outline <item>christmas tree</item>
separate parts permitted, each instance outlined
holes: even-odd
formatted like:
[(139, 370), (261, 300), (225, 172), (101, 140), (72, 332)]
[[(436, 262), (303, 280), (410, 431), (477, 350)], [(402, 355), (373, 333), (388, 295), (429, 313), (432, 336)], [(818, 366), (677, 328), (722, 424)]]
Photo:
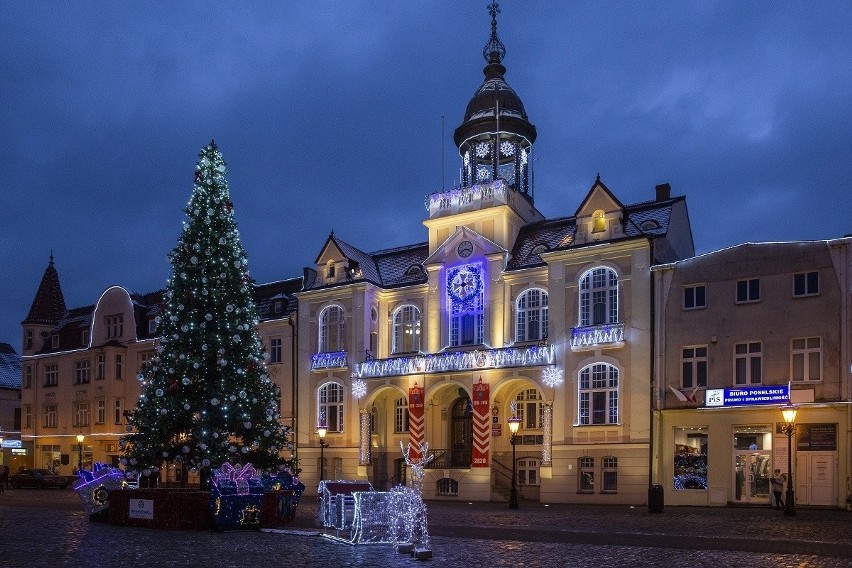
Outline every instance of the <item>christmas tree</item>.
[(280, 455), (288, 448), (287, 427), (280, 423), (276, 387), (266, 374), (262, 344), (256, 330), (258, 319), (245, 252), (240, 242), (225, 175), (225, 162), (213, 141), (201, 151), (195, 173), (194, 190), (188, 206), (182, 234), (170, 257), (172, 269), (158, 323), (158, 344), (151, 365), (140, 373), (141, 396), (128, 421), (135, 432), (122, 437), (123, 462), (130, 471), (156, 472), (164, 462), (176, 462), (201, 472), (202, 481), (209, 478), (210, 469), (225, 463), (250, 463), (262, 470), (291, 464)]

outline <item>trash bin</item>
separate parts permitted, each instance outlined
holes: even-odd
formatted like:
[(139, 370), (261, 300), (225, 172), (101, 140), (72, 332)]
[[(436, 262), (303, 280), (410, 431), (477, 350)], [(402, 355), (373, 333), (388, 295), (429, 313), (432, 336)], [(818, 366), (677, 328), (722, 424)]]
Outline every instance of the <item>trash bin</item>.
[(649, 487), (648, 494), (648, 505), (650, 513), (664, 513), (664, 493), (663, 486), (659, 484), (653, 484)]

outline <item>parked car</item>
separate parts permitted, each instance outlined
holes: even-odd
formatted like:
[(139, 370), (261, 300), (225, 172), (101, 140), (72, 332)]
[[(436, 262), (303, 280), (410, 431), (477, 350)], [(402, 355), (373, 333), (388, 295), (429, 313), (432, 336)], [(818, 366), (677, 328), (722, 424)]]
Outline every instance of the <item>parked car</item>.
[(57, 475), (46, 469), (24, 469), (10, 476), (9, 480), (14, 488), (31, 487), (40, 489), (53, 487), (66, 488), (69, 484), (69, 480), (65, 476)]

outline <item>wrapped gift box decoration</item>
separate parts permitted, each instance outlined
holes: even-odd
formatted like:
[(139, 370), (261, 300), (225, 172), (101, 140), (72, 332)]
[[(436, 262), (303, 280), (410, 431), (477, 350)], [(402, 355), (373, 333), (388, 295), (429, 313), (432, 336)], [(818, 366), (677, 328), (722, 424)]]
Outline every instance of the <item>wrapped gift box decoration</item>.
[(228, 463), (224, 463), (221, 468), (213, 471), (210, 498), (210, 505), (217, 530), (236, 530), (257, 529), (260, 525), (263, 501), (264, 487), (257, 472), (251, 464), (233, 466)]
[(84, 508), (90, 516), (107, 509), (109, 505), (109, 492), (124, 488), (126, 485), (124, 472), (119, 469), (111, 467), (104, 463), (93, 463), (93, 471), (82, 470), (78, 471), (79, 479), (74, 482), (72, 486), (80, 498)]

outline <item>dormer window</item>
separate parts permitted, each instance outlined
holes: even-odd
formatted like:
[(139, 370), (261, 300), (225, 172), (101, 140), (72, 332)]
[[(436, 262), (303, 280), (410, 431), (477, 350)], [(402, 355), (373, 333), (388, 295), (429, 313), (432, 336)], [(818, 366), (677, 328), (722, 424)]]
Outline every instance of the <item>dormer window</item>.
[(105, 317), (106, 336), (108, 339), (120, 338), (123, 334), (123, 314), (114, 314)]
[(88, 346), (89, 342), (89, 331), (88, 329), (84, 329), (81, 333), (81, 342), (83, 346)]
[(58, 334), (53, 334), (51, 340), (51, 344), (52, 348), (58, 348), (59, 344), (59, 338)]
[(336, 273), (335, 268), (335, 264), (333, 263), (329, 263), (327, 267), (327, 277), (330, 278), (334, 278)]
[(598, 210), (593, 213), (592, 220), (592, 233), (601, 233), (606, 231), (606, 221), (604, 212), (602, 210)]
[(276, 300), (273, 304), (273, 311), (275, 315), (280, 315), (282, 312), (282, 303), (280, 300)]

